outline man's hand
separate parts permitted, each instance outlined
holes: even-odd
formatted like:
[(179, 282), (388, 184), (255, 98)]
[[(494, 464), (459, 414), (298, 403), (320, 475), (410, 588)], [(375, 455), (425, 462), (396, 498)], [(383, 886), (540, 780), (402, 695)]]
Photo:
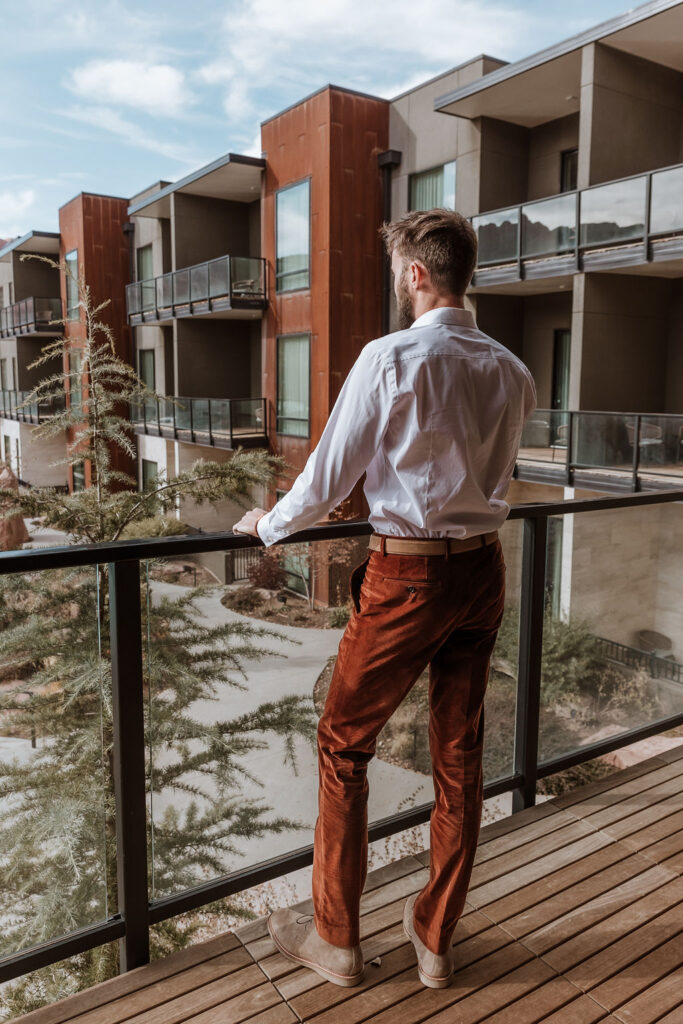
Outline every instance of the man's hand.
[(259, 536), (256, 526), (261, 517), (267, 514), (266, 510), (255, 508), (244, 515), (233, 527), (233, 533), (240, 533), (254, 536), (258, 538)]

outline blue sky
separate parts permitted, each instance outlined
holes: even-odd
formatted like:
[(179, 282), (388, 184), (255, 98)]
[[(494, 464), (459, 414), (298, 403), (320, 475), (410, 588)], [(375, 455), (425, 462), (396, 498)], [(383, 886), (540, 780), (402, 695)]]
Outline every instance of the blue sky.
[(3, 27), (3, 88), (0, 94), (0, 238), (10, 238), (32, 229), (57, 231), (58, 207), (83, 190), (129, 197), (160, 178), (174, 180), (228, 151), (259, 154), (259, 122), (328, 82), (389, 98), (482, 52), (511, 62), (630, 9), (625, 0), (381, 0), (167, 0), (0, 0), (0, 22)]

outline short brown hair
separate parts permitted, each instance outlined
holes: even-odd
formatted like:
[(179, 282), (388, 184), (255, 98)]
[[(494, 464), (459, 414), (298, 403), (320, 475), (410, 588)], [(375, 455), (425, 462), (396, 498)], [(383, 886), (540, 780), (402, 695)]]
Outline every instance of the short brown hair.
[(476, 267), (478, 245), (476, 233), (469, 220), (455, 211), (439, 208), (412, 212), (383, 225), (380, 231), (390, 259), (394, 251), (407, 260), (418, 259), (428, 271), (435, 288), (444, 294), (464, 295)]

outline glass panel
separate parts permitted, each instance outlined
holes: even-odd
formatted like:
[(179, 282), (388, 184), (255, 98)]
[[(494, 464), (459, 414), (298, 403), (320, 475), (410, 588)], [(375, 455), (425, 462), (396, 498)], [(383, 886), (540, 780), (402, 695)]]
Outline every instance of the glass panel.
[(185, 429), (189, 430), (191, 426), (191, 408), (192, 400), (189, 398), (179, 398), (178, 403), (175, 407), (175, 416), (177, 429)]
[(208, 412), (209, 404), (207, 399), (192, 399), (193, 411), (193, 420), (194, 430), (198, 432), (208, 432), (209, 428)]
[(232, 283), (232, 298), (252, 299), (264, 298), (264, 288), (262, 276), (263, 262), (258, 258), (232, 257), (231, 261)]
[(172, 431), (174, 422), (174, 406), (172, 402), (166, 399), (159, 400), (159, 421), (161, 428)]
[(190, 268), (191, 298), (192, 301), (199, 301), (206, 300), (209, 294), (208, 289), (209, 276), (207, 264), (201, 264)]
[(70, 407), (74, 413), (80, 413), (82, 410), (82, 377), (81, 373), (82, 359), (82, 353), (79, 351), (70, 351), (68, 356), (69, 364), (69, 372), (70, 376), (69, 381)]
[(576, 196), (572, 195), (554, 197), (545, 201), (528, 204), (522, 207), (522, 255), (526, 257), (544, 254), (560, 253), (575, 247), (576, 235)]
[(310, 343), (309, 336), (301, 334), (278, 338), (278, 366), (277, 433), (307, 437), (309, 428), (309, 376)]
[(156, 288), (156, 282), (153, 280), (142, 281), (140, 286), (141, 290), (141, 298), (142, 310), (145, 311), (153, 310), (155, 308)]
[(517, 206), (508, 210), (487, 214), (483, 214), (473, 217), (472, 222), (477, 234), (479, 246), (478, 253), (478, 266), (509, 261), (517, 259), (519, 223), (520, 210)]
[(683, 477), (683, 416), (666, 415), (668, 416), (642, 415), (639, 434), (639, 472), (660, 476), (674, 476)]
[(456, 162), (452, 161), (445, 164), (443, 170), (443, 189), (442, 206), (447, 209), (455, 210), (456, 192)]
[(678, 167), (659, 172), (652, 175), (650, 227), (650, 233), (663, 233), (683, 230), (683, 167)]
[(209, 293), (210, 297), (227, 297), (229, 294), (229, 257), (222, 257), (218, 259), (211, 261), (208, 266), (209, 282)]
[(78, 290), (78, 253), (76, 249), (65, 255), (65, 261), (67, 269), (66, 278), (66, 318), (69, 320), (78, 320), (80, 316)]
[(310, 225), (310, 184), (308, 180), (279, 191), (276, 195), (276, 270), (277, 290), (281, 292), (309, 287)]
[(126, 286), (126, 292), (127, 310), (128, 314), (136, 314), (141, 312), (141, 301), (140, 286), (137, 284), (130, 284)]
[(626, 241), (642, 237), (644, 230), (646, 187), (646, 177), (640, 177), (595, 187), (581, 192), (581, 226), (580, 241), (583, 246)]
[[(683, 572), (683, 509), (676, 503), (560, 516), (561, 555), (548, 562), (546, 578), (546, 612), (543, 644), (539, 759), (548, 759), (683, 711), (683, 624), (677, 597)], [(559, 589), (558, 616), (552, 616), (552, 598)]]
[(577, 186), (578, 164), (578, 147), (574, 149), (563, 151), (561, 155), (561, 174), (560, 191), (564, 192), (576, 190)]
[(243, 400), (232, 400), (233, 433), (256, 434), (264, 433), (263, 417), (263, 402), (259, 399), (247, 399)]
[(444, 165), (421, 172), (410, 176), (410, 209), (414, 211), (423, 211), (441, 207), (455, 210), (455, 160)]
[(172, 307), (173, 303), (173, 273), (168, 273), (157, 279), (156, 283), (157, 289), (157, 307), (161, 309), (168, 309)]
[(189, 301), (190, 273), (189, 269), (185, 269), (174, 272), (173, 277), (173, 300), (174, 304), (187, 304)]
[(0, 575), (0, 615), (3, 638), (2, 683), (0, 690), (0, 786), (5, 794), (0, 804), (0, 860), (3, 866), (3, 883), (0, 887), (0, 955), (5, 955), (103, 920), (116, 911), (115, 825), (109, 752), (112, 740), (108, 615), (104, 598), (107, 585), (106, 566)]
[(229, 400), (221, 399), (210, 401), (212, 433), (214, 438), (219, 437), (224, 441), (228, 440), (230, 435), (231, 411), (231, 404)]
[(153, 249), (152, 242), (142, 247), (138, 247), (136, 255), (137, 259), (137, 281), (151, 280), (154, 276), (153, 261)]
[(574, 413), (573, 440), (573, 462), (578, 466), (615, 469), (630, 473), (633, 460), (633, 443), (635, 424), (635, 417), (629, 414), (617, 413), (585, 413)]
[(566, 411), (536, 409), (526, 422), (523, 429), (518, 458), (528, 461), (552, 462), (562, 466), (566, 462), (570, 414)]

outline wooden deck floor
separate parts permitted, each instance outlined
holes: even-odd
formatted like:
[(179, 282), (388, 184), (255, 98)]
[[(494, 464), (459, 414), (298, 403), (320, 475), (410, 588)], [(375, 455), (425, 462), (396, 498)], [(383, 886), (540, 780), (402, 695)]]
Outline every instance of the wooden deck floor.
[(416, 1024), (425, 1020), (435, 1024), (592, 1024), (596, 1022), (683, 1024), (683, 744), (590, 785), (482, 828), (466, 909), (453, 936), (457, 972), (451, 989), (428, 990), (418, 981), (413, 948), (404, 937), (401, 926), (404, 898), (421, 888), (427, 877), (428, 854), (405, 858), (370, 874), (363, 899), (362, 941), (368, 967), (365, 982), (357, 988), (341, 989), (296, 966), (275, 952), (263, 919), (20, 1018), (22, 1024), (238, 1024), (288, 1024), (303, 1021), (319, 1024)]

